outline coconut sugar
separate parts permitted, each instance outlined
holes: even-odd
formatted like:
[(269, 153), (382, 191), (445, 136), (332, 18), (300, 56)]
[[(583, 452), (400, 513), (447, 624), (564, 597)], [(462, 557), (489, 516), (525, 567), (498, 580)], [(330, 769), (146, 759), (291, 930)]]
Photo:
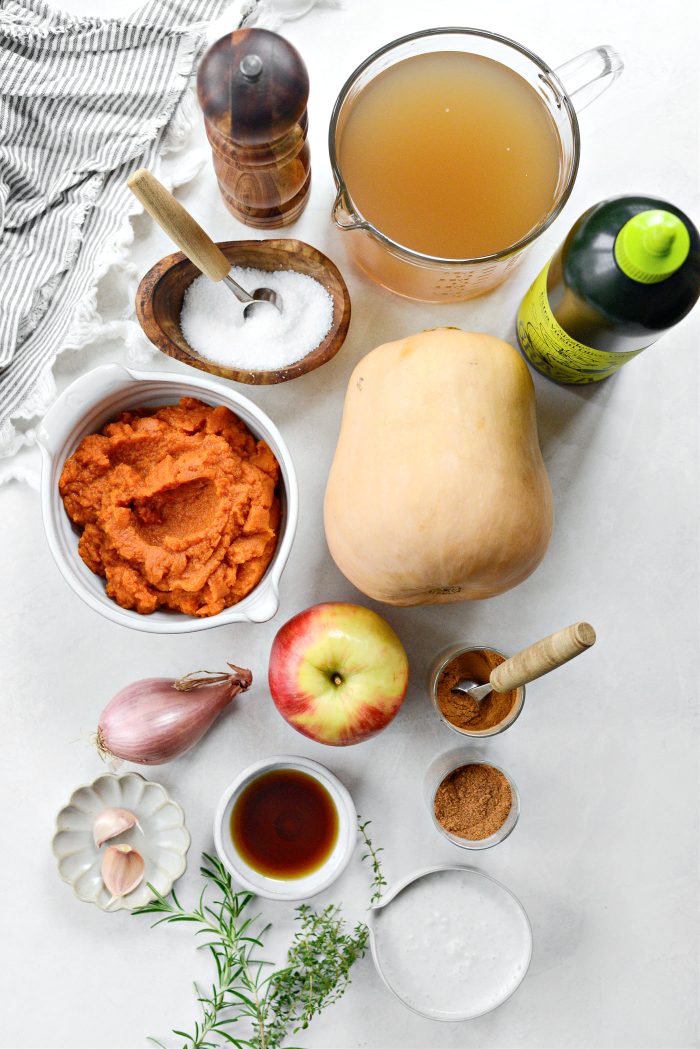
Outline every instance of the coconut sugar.
[(506, 820), (512, 808), (512, 792), (508, 780), (501, 771), (488, 764), (467, 764), (452, 771), (441, 783), (436, 792), (434, 802), (435, 817), (447, 831), (457, 837), (477, 841), (491, 836), (499, 830)]
[(195, 279), (185, 293), (180, 320), (182, 332), (190, 346), (203, 357), (215, 364), (236, 369), (265, 371), (282, 369), (296, 363), (319, 345), (330, 331), (333, 317), (333, 301), (324, 287), (312, 277), (293, 271), (264, 271), (252, 268), (232, 267), (231, 274), (234, 280), (251, 293), (261, 287), (269, 287), (281, 296), (283, 304), (282, 313), (271, 306), (254, 309), (244, 321), (242, 304), (238, 303), (224, 282), (215, 282), (203, 275)]

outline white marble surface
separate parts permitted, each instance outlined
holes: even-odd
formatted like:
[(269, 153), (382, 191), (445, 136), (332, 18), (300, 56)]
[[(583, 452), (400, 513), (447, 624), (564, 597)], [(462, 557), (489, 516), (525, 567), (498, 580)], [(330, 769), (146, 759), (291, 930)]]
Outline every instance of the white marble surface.
[[(530, 914), (536, 943), (531, 971), (513, 1000), (486, 1018), (453, 1026), (414, 1017), (388, 994), (367, 959), (357, 967), (348, 995), (293, 1043), (311, 1047), (684, 1047), (698, 1044), (697, 401), (698, 312), (606, 385), (582, 391), (560, 388), (536, 377), (541, 439), (556, 498), (556, 531), (547, 559), (533, 577), (513, 592), (485, 603), (384, 611), (410, 650), (412, 686), (401, 714), (384, 734), (355, 748), (332, 750), (301, 739), (275, 713), (264, 683), (271, 638), (288, 616), (321, 599), (362, 600), (328, 560), (319, 513), (347, 375), (361, 355), (384, 340), (444, 322), (512, 338), (514, 309), (527, 285), (582, 209), (605, 196), (632, 190), (666, 195), (697, 217), (697, 9), (683, 0), (667, 0), (661, 13), (649, 4), (592, 0), (584, 5), (498, 3), (350, 1), (344, 11), (318, 9), (284, 29), (303, 52), (311, 73), (312, 199), (293, 232), (328, 252), (343, 269), (353, 297), (353, 318), (346, 346), (334, 361), (312, 375), (277, 388), (245, 390), (280, 425), (294, 455), (302, 485), (299, 534), (282, 584), (282, 607), (275, 622), (168, 639), (124, 630), (95, 615), (69, 591), (48, 555), (36, 493), (15, 484), (2, 491), (1, 579), (3, 833), (0, 1040), (4, 1046), (138, 1047), (194, 1020), (191, 980), (208, 972), (187, 926), (149, 931), (147, 919), (103, 913), (74, 899), (58, 876), (50, 849), (54, 815), (77, 784), (93, 779), (103, 768), (88, 739), (104, 701), (131, 679), (219, 666), (229, 659), (251, 667), (257, 683), (191, 755), (153, 772), (185, 809), (193, 840), (189, 870), (178, 887), (185, 900), (196, 894), (198, 853), (212, 844), (211, 821), (218, 795), (242, 766), (266, 753), (294, 752), (322, 760), (344, 780), (382, 847), (390, 881), (422, 865), (465, 858), (436, 834), (423, 807), (421, 780), (428, 762), (455, 740), (434, 716), (422, 684), (436, 649), (456, 639), (486, 640), (510, 651), (575, 618), (590, 618), (601, 638), (593, 653), (533, 687), (518, 725), (480, 749), (510, 770), (521, 791), (521, 822), (507, 842), (472, 861), (513, 888)], [(373, 287), (353, 270), (327, 216), (333, 196), (324, 136), (336, 90), (356, 63), (383, 42), (418, 27), (466, 22), (514, 36), (556, 64), (591, 45), (610, 41), (628, 63), (621, 81), (582, 117), (583, 155), (578, 184), (563, 215), (534, 248), (517, 278), (486, 300), (449, 307), (410, 304)], [(246, 234), (224, 210), (209, 166), (180, 196), (220, 240)], [(367, 874), (357, 859), (330, 895), (360, 916), (367, 900)], [(165, 238), (139, 218), (131, 259), (140, 272), (169, 250)], [(118, 343), (62, 362), (62, 382), (94, 360), (124, 355)], [(285, 930), (290, 912), (278, 907), (272, 916)], [(173, 362), (152, 356), (149, 366), (175, 369)]]

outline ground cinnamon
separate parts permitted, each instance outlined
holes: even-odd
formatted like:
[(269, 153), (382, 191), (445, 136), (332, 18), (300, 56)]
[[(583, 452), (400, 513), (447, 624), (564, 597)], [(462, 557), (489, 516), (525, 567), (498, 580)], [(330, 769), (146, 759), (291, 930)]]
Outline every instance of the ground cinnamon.
[(474, 841), (485, 839), (498, 831), (509, 815), (512, 805), (512, 792), (508, 780), (501, 771), (487, 764), (467, 764), (456, 769), (443, 779), (436, 792), (434, 802), (435, 817), (445, 830), (458, 837)]
[(491, 692), (483, 701), (477, 701), (464, 694), (452, 691), (460, 680), (468, 679), (480, 684), (487, 683), (492, 670), (505, 661), (503, 656), (490, 649), (480, 649), (461, 653), (448, 662), (438, 678), (436, 690), (438, 706), (446, 720), (459, 729), (470, 731), (482, 731), (495, 727), (507, 718), (520, 698), (520, 689), (503, 693)]

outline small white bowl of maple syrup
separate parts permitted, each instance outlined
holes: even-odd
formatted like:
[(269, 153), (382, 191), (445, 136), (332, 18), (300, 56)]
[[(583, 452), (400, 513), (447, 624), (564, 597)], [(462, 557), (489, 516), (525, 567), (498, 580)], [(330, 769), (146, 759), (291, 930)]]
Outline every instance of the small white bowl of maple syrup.
[(214, 822), (214, 841), (218, 855), (236, 883), (251, 892), (264, 898), (290, 901), (307, 899), (323, 891), (342, 873), (351, 858), (357, 839), (357, 817), (350, 794), (341, 782), (323, 765), (303, 757), (283, 755), (262, 759), (243, 770), (226, 789), (218, 805)]

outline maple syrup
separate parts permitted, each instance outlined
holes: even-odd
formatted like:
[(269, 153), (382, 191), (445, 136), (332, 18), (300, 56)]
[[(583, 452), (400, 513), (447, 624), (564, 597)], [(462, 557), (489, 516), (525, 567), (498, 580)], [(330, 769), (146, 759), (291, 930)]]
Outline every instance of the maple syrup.
[(290, 879), (303, 877), (319, 869), (331, 855), (338, 836), (338, 815), (336, 807), (328, 791), (317, 779), (299, 770), (282, 768), (269, 771), (254, 779), (240, 794), (231, 812), (230, 829), (233, 845), (246, 863), (259, 873), (271, 878)]

